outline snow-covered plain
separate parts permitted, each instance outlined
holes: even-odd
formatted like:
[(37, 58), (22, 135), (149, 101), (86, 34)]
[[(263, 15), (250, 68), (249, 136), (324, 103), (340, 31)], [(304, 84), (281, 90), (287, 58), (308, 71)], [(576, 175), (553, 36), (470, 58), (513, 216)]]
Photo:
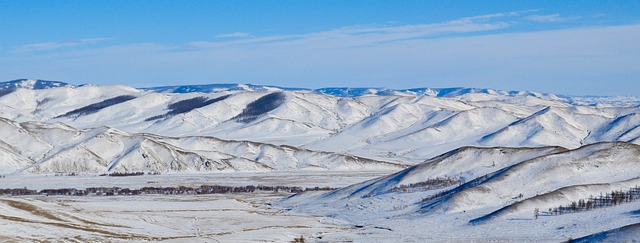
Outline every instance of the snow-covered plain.
[[(356, 233), (361, 230), (347, 222), (329, 221), (322, 217), (290, 214), (281, 208), (272, 205), (275, 201), (292, 195), (288, 193), (256, 192), (248, 193), (192, 195), (71, 196), (47, 196), (43, 195), (19, 196), (0, 195), (0, 241), (7, 242), (45, 241), (84, 242), (160, 241), (173, 242), (288, 242), (300, 237), (313, 241), (329, 233), (348, 232)], [(246, 186), (251, 185), (314, 187), (340, 187), (384, 175), (381, 171), (342, 172), (324, 171), (303, 171), (297, 172), (243, 173), (186, 173), (117, 177), (90, 175), (67, 176), (31, 175), (12, 175), (0, 179), (1, 188), (25, 188), (36, 190), (59, 188), (117, 187), (136, 189), (144, 187), (198, 187), (202, 185)]]
[(289, 215), (279, 209), (268, 205), (269, 201), (282, 196), (277, 194), (240, 194), (228, 195), (187, 195), (179, 197), (155, 195), (151, 196), (77, 197), (22, 197), (0, 198), (0, 240), (4, 242), (44, 241), (65, 242), (93, 242), (152, 241), (191, 242), (287, 242), (302, 236), (307, 238), (319, 235), (325, 232), (346, 232), (353, 231), (352, 227), (322, 223), (321, 218)]
[[(408, 242), (441, 241), (563, 241), (571, 239), (612, 241), (638, 238), (640, 200), (632, 200), (618, 205), (556, 215), (551, 209), (616, 191), (630, 190), (640, 182), (640, 99), (634, 97), (573, 97), (527, 92), (461, 88), (396, 90), (367, 88), (328, 88), (312, 90), (250, 85), (207, 85), (143, 88), (120, 86), (69, 85), (57, 81), (19, 80), (0, 84), (0, 187), (37, 189), (56, 188), (174, 186), (225, 185), (230, 186), (261, 185), (343, 187), (332, 192), (309, 192), (296, 195), (266, 193), (205, 195), (84, 197), (0, 196), (0, 240), (18, 241), (43, 239), (76, 241), (129, 240), (209, 241), (289, 241), (300, 235), (311, 241)], [(158, 171), (160, 175), (113, 177), (99, 174)]]

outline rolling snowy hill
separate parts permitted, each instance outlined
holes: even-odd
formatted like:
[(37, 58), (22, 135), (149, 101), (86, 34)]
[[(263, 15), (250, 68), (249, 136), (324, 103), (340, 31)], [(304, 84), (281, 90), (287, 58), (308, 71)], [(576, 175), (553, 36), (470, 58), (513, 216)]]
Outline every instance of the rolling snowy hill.
[[(435, 89), (426, 88), (401, 90), (379, 89), (328, 88), (314, 90), (253, 85), (234, 85), (230, 84), (178, 86), (139, 89), (123, 86), (70, 85), (62, 82), (35, 80), (16, 80), (0, 84), (0, 116), (2, 120), (2, 152), (11, 158), (2, 173), (9, 173), (13, 170), (34, 173), (93, 172), (147, 170), (242, 171), (317, 169), (361, 169), (365, 168), (394, 170), (416, 164), (447, 151), (466, 146), (502, 147), (528, 147), (557, 146), (572, 149), (588, 144), (605, 141), (639, 142), (640, 126), (638, 98), (594, 98), (566, 97), (540, 93), (461, 88)], [(193, 145), (184, 141), (200, 141)]]
[[(491, 148), (467, 147), (451, 151), (391, 175), (360, 183), (327, 193), (309, 193), (297, 195), (281, 200), (278, 204), (297, 214), (310, 214), (371, 229), (372, 238), (389, 240), (411, 234), (421, 240), (453, 239), (464, 240), (550, 241), (559, 241), (589, 236), (582, 240), (613, 239), (630, 239), (637, 236), (638, 210), (640, 206), (640, 145), (621, 142), (604, 142), (584, 146), (571, 150), (558, 147), (518, 148), (495, 147)], [(429, 229), (430, 234), (415, 234), (417, 229)], [(521, 227), (531, 227), (527, 230), (512, 231)], [(375, 229), (388, 229), (383, 234)], [(504, 229), (509, 231), (493, 231), (489, 229)], [(456, 231), (457, 236), (449, 235)]]
[(170, 177), (227, 172), (256, 172), (257, 178), (269, 171), (274, 178), (288, 173), (302, 178), (313, 173), (341, 174), (374, 173), (363, 178), (386, 175), (329, 192), (307, 192), (282, 199), (268, 205), (287, 210), (287, 215), (318, 216), (323, 223), (356, 229), (358, 233), (328, 233), (321, 240), (334, 241), (445, 241), (453, 239), (465, 241), (561, 241), (576, 239), (584, 242), (632, 239), (638, 235), (640, 197), (640, 99), (633, 97), (572, 97), (532, 92), (466, 88), (392, 90), (380, 88), (324, 88), (315, 90), (258, 85), (224, 84), (136, 88), (124, 86), (71, 85), (61, 82), (37, 80), (16, 80), (0, 84), (0, 174), (19, 181), (30, 176), (48, 181), (50, 174), (87, 174), (85, 179), (92, 180), (102, 173), (161, 172)]
[(18, 123), (4, 119), (0, 121), (0, 128), (3, 135), (0, 139), (1, 150), (4, 155), (5, 161), (0, 169), (2, 174), (19, 172), (38, 173), (90, 173), (183, 171), (187, 172), (208, 171), (240, 171), (309, 170), (390, 169), (404, 168), (399, 164), (372, 160), (348, 155), (303, 149), (290, 146), (282, 146), (246, 141), (233, 141), (223, 140), (212, 137), (184, 137), (176, 138), (147, 134), (133, 134), (107, 127), (79, 130), (60, 123), (53, 124), (33, 122)]

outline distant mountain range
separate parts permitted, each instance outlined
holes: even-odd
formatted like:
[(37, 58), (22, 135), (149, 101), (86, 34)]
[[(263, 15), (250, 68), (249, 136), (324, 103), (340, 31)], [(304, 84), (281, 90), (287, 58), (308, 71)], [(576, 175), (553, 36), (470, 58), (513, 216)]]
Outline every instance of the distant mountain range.
[(529, 92), (466, 88), (392, 90), (372, 88), (324, 88), (315, 90), (239, 84), (219, 84), (137, 88), (122, 86), (71, 85), (61, 82), (37, 80), (16, 80), (0, 84), (0, 176), (17, 176), (33, 174), (96, 174), (143, 172), (182, 173), (317, 171), (384, 172), (388, 175), (329, 192), (311, 192), (284, 198), (272, 204), (295, 213), (317, 216), (328, 222), (353, 225), (355, 230), (328, 234), (326, 241), (364, 240), (429, 242), (455, 239), (462, 241), (560, 241), (575, 238), (582, 242), (633, 240), (639, 235), (638, 206), (640, 195), (640, 100), (636, 97), (575, 97)]
[(15, 80), (0, 84), (0, 146), (9, 160), (0, 166), (0, 173), (102, 173), (116, 171), (211, 171), (330, 170), (374, 169), (393, 170), (410, 166), (445, 152), (465, 146), (498, 146), (521, 147), (558, 146), (570, 149), (602, 141), (640, 142), (640, 120), (638, 99), (634, 97), (562, 97), (543, 93), (465, 88), (431, 89), (427, 88), (400, 90), (361, 88), (324, 88), (315, 90), (239, 84), (222, 84), (137, 88), (121, 86), (70, 85), (64, 82), (35, 80)]
[[(558, 98), (553, 95), (533, 92), (519, 91), (505, 91), (489, 89), (467, 88), (424, 88), (402, 89), (374, 88), (362, 88), (336, 87), (313, 89), (283, 87), (264, 85), (242, 84), (204, 84), (202, 85), (192, 85), (166, 86), (139, 88), (140, 90), (151, 91), (162, 93), (190, 93), (194, 92), (207, 93), (212, 93), (228, 91), (253, 91), (257, 92), (280, 91), (312, 91), (316, 93), (336, 96), (341, 97), (354, 97), (366, 95), (379, 95), (383, 96), (403, 94), (416, 95), (422, 95), (442, 97), (452, 97), (472, 93), (496, 94), (505, 95), (528, 95), (537, 97)], [(37, 90), (61, 87), (77, 87), (68, 83), (56, 81), (19, 79), (0, 83), (0, 89), (13, 88), (18, 88), (33, 89)], [(88, 84), (78, 85), (80, 88)]]

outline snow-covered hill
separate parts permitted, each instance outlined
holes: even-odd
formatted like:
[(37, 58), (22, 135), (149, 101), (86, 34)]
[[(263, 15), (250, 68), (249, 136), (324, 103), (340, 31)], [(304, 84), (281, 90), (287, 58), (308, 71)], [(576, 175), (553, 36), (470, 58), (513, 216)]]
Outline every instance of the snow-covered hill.
[(362, 172), (388, 175), (329, 192), (311, 192), (289, 197), (274, 204), (292, 213), (320, 216), (325, 223), (355, 226), (359, 234), (327, 234), (323, 241), (358, 241), (363, 234), (375, 241), (499, 241), (540, 241), (634, 239), (640, 222), (640, 99), (635, 97), (574, 97), (528, 92), (465, 88), (395, 90), (379, 88), (325, 88), (313, 90), (260, 85), (224, 84), (137, 88), (122, 86), (71, 85), (60, 82), (36, 80), (16, 80), (0, 84), (0, 175), (22, 175), (63, 173), (98, 174), (122, 172), (151, 172), (174, 173), (253, 172), (315, 173), (329, 171), (348, 174)]
[[(219, 164), (219, 170), (242, 170), (320, 168), (329, 169), (348, 168), (328, 159), (311, 163), (309, 158), (297, 158), (294, 163), (288, 156), (259, 156), (257, 152), (241, 151), (232, 146), (206, 147), (196, 151), (188, 144), (172, 141), (197, 137), (229, 141), (245, 141), (286, 150), (305, 151), (335, 156), (367, 158), (395, 168), (399, 165), (413, 165), (444, 152), (466, 146), (495, 146), (520, 147), (560, 146), (571, 149), (602, 141), (621, 141), (635, 143), (640, 141), (640, 126), (638, 98), (598, 98), (562, 97), (550, 94), (465, 88), (432, 89), (428, 88), (400, 90), (365, 88), (327, 88), (314, 90), (255, 85), (222, 84), (160, 87), (139, 89), (125, 86), (70, 85), (66, 83), (36, 80), (16, 80), (0, 84), (0, 117), (6, 123), (1, 131), (4, 152), (10, 154), (12, 168), (31, 163), (39, 165), (24, 171), (29, 172), (75, 171), (63, 168), (62, 162), (91, 171), (147, 169), (151, 168), (171, 170), (194, 169), (206, 160), (202, 153), (219, 153), (259, 162), (254, 169), (247, 160), (233, 165)], [(119, 150), (108, 152), (109, 156), (85, 150), (88, 140), (91, 144), (108, 143), (94, 137), (106, 135), (100, 131), (118, 131)], [(136, 160), (132, 155), (151, 147), (165, 151), (169, 155), (150, 161), (151, 157), (144, 158), (146, 165), (127, 165), (127, 160)], [(42, 130), (65, 133), (49, 135), (22, 134), (25, 124), (36, 124)], [(63, 155), (75, 150), (96, 163), (80, 166), (66, 158), (76, 154)], [(230, 158), (219, 155), (209, 159)], [(49, 141), (38, 136), (52, 136)]]
[(179, 172), (234, 171), (242, 172), (255, 171), (318, 170), (383, 169), (391, 170), (406, 167), (402, 165), (329, 152), (315, 151), (289, 146), (282, 146), (246, 141), (230, 141), (209, 137), (195, 136), (174, 138), (148, 134), (137, 134), (124, 132), (113, 128), (103, 127), (79, 130), (61, 123), (18, 122), (2, 119), (0, 123), (0, 129), (3, 135), (0, 139), (0, 149), (4, 158), (0, 171), (3, 174), (24, 172), (31, 173), (103, 173), (126, 172), (160, 172), (175, 171)]
[(37, 80), (21, 79), (10, 81), (0, 83), (0, 89), (15, 89), (19, 88), (28, 89), (35, 89), (37, 90), (42, 89), (59, 88), (57, 87), (74, 86), (67, 83), (57, 81)]
[[(637, 236), (638, 210), (640, 204), (640, 159), (640, 145), (621, 142), (605, 142), (582, 146), (571, 151), (560, 147), (516, 148), (497, 147), (493, 148), (466, 147), (451, 151), (391, 175), (360, 183), (327, 193), (306, 193), (281, 200), (278, 204), (294, 213), (315, 215), (367, 228), (389, 230), (382, 239), (390, 239), (407, 234), (433, 240), (452, 239), (448, 232), (456, 232), (459, 240), (485, 239), (489, 241), (505, 239), (512, 241), (530, 240), (557, 241), (591, 235), (588, 239)], [(535, 227), (528, 230), (494, 232), (488, 229), (516, 229), (520, 227)], [(419, 228), (429, 229), (429, 235), (410, 233)], [(580, 201), (594, 203), (602, 203), (597, 206), (583, 206)], [(619, 200), (614, 202), (613, 191), (629, 195), (619, 194)], [(636, 189), (635, 199), (629, 192)], [(557, 231), (563, 234), (548, 234)], [(576, 209), (571, 210), (572, 202)]]

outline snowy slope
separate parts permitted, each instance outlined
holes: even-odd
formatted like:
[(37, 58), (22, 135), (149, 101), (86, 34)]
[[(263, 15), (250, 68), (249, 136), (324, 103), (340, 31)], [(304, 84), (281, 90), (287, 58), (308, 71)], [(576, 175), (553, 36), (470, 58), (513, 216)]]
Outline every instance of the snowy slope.
[[(371, 239), (388, 240), (408, 234), (422, 241), (441, 241), (447, 239), (529, 241), (557, 241), (589, 235), (584, 242), (603, 239), (606, 243), (616, 239), (633, 239), (638, 236), (635, 226), (640, 220), (637, 216), (640, 202), (634, 201), (583, 211), (554, 215), (548, 209), (595, 197), (614, 191), (623, 191), (640, 186), (640, 146), (622, 142), (590, 144), (573, 150), (556, 147), (530, 148), (482, 148), (468, 147), (454, 150), (402, 171), (383, 177), (360, 183), (327, 193), (305, 193), (281, 200), (277, 204), (293, 213), (325, 217), (327, 221), (335, 221), (371, 229)], [(386, 234), (378, 235), (374, 229), (387, 229)], [(453, 183), (438, 183), (437, 179), (448, 179)], [(536, 209), (540, 210), (540, 218), (533, 217)], [(423, 234), (414, 230), (429, 229)], [(490, 229), (505, 229), (495, 233)], [(447, 232), (457, 232), (459, 236), (452, 235)], [(523, 227), (531, 229), (517, 231)]]
[[(634, 143), (640, 141), (640, 108), (634, 105), (634, 97), (621, 98), (597, 99), (561, 97), (550, 94), (465, 88), (395, 90), (336, 88), (311, 90), (252, 85), (211, 85), (177, 86), (139, 89), (123, 86), (68, 85), (64, 83), (32, 80), (18, 80), (5, 83), (0, 93), (0, 116), (7, 125), (38, 123), (45, 128), (48, 124), (63, 124), (73, 130), (91, 130), (103, 127), (113, 128), (130, 134), (152, 134), (162, 137), (212, 137), (224, 140), (246, 141), (295, 147), (300, 149), (350, 155), (408, 165), (412, 165), (450, 150), (466, 146), (522, 146), (526, 147), (559, 146), (573, 149), (588, 144), (604, 141), (622, 141)], [(38, 161), (49, 155), (74, 144), (76, 137), (44, 143), (28, 135), (21, 139), (16, 139), (22, 134), (8, 128), (5, 141), (19, 156)], [(230, 151), (217, 151), (228, 155)]]
[(17, 80), (0, 84), (0, 174), (26, 178), (32, 174), (143, 172), (182, 173), (250, 172), (315, 173), (326, 171), (349, 173), (374, 170), (388, 175), (329, 192), (311, 192), (293, 196), (275, 203), (291, 213), (319, 216), (328, 223), (353, 226), (355, 234), (329, 234), (322, 241), (401, 241), (416, 242), (457, 240), (464, 241), (559, 241), (584, 237), (580, 240), (634, 239), (638, 231), (640, 200), (609, 207), (556, 215), (547, 210), (618, 190), (626, 190), (640, 185), (640, 99), (633, 97), (572, 97), (532, 92), (467, 88), (419, 89), (396, 90), (380, 88), (326, 88), (314, 90), (239, 84), (176, 86), (138, 89), (124, 86), (69, 85), (65, 83), (36, 80)]
[(0, 139), (0, 151), (5, 159), (0, 168), (2, 174), (15, 173), (102, 173), (125, 172), (141, 172), (248, 171), (319, 170), (338, 170), (371, 169), (394, 170), (405, 167), (402, 165), (329, 152), (314, 151), (287, 146), (282, 146), (245, 141), (235, 141), (223, 140), (211, 137), (188, 137), (172, 138), (149, 134), (134, 134), (107, 127), (79, 130), (60, 123), (53, 124), (32, 122), (18, 123), (0, 119), (0, 128), (3, 135)]
[[(370, 200), (376, 200), (376, 198), (386, 198), (396, 196), (393, 189), (418, 183), (439, 179), (452, 179), (454, 183), (430, 190), (415, 189), (416, 194), (425, 197), (440, 189), (453, 188), (482, 176), (533, 158), (566, 151), (566, 149), (559, 147), (525, 148), (513, 148), (499, 147), (491, 148), (465, 147), (456, 149), (435, 157), (424, 162), (388, 176), (357, 184), (328, 193), (317, 198), (306, 200), (309, 205), (329, 203), (337, 205), (344, 205), (344, 201), (355, 202), (361, 201), (366, 204)], [(415, 200), (415, 198), (409, 198), (405, 200)]]
[(640, 233), (640, 223), (636, 223), (630, 225), (594, 234), (576, 239), (572, 242), (582, 243), (604, 242), (636, 242)]
[(15, 89), (19, 88), (28, 89), (47, 89), (61, 87), (70, 86), (74, 86), (67, 83), (56, 81), (39, 80), (21, 79), (10, 81), (0, 83), (0, 89)]
[[(460, 191), (443, 205), (443, 209), (454, 212), (482, 208), (495, 208), (504, 206), (521, 193), (526, 197), (530, 197), (541, 194), (551, 192), (568, 186), (598, 184), (620, 182), (638, 178), (639, 172), (636, 168), (640, 168), (640, 146), (631, 144), (619, 143), (597, 143), (599, 144), (588, 145), (572, 151), (545, 156), (520, 163), (512, 167), (480, 185)], [(541, 208), (547, 208), (551, 205), (542, 204)], [(627, 188), (632, 185), (627, 185), (622, 188)]]

